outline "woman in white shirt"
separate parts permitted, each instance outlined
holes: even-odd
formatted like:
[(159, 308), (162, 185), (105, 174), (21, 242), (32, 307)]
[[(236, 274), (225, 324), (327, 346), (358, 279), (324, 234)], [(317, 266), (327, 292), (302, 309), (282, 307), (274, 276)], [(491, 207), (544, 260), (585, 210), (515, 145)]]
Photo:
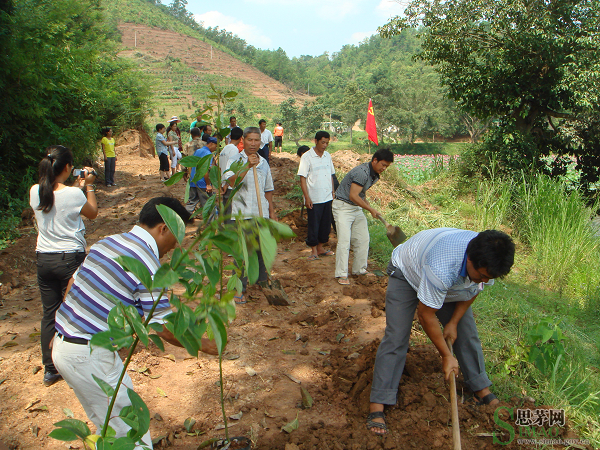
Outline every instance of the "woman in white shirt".
[(41, 323), (41, 340), (43, 363), (45, 367), (44, 384), (48, 387), (61, 378), (52, 362), (50, 345), (55, 333), (55, 314), (62, 302), (70, 278), (85, 258), (86, 242), (84, 237), (85, 229), (81, 215), (91, 219), (96, 218), (98, 211), (94, 185), (95, 173), (92, 168), (86, 166), (83, 176), (79, 176), (75, 183), (78, 187), (70, 187), (64, 184), (73, 170), (73, 153), (62, 145), (47, 147), (46, 155), (39, 164), (39, 182), (30, 189), (30, 205), (34, 210), (38, 231), (38, 236), (36, 248), (38, 281), (43, 309), (43, 315)]

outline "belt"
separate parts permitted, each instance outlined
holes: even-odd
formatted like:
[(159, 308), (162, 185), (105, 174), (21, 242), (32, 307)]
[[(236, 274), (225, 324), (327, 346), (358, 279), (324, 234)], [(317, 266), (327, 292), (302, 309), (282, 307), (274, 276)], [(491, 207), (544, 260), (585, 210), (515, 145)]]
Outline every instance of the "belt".
[(61, 339), (65, 342), (74, 344), (83, 345), (88, 345), (89, 341), (89, 340), (82, 338), (72, 338), (66, 337), (60, 333), (57, 333), (57, 337)]

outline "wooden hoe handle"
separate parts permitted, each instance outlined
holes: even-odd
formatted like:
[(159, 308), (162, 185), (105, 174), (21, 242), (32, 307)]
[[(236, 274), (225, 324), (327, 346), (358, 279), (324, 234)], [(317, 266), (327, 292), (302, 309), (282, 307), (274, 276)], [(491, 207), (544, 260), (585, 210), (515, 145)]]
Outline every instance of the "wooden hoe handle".
[(253, 166), (253, 171), (257, 200), (258, 204), (259, 214), (261, 218), (263, 217), (262, 206), (261, 202), (260, 189), (257, 172), (256, 166)]
[[(450, 398), (451, 404), (452, 424), (453, 446), (453, 450), (461, 450), (461, 443), (459, 421), (457, 400), (456, 381), (456, 377), (453, 373), (450, 378)], [(451, 353), (453, 353), (452, 343), (448, 337), (446, 341)]]

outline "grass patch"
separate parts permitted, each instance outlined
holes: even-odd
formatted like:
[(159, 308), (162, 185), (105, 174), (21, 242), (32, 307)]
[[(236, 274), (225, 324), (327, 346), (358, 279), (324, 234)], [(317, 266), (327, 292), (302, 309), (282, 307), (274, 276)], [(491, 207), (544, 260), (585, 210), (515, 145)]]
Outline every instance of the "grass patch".
[[(493, 390), (503, 400), (526, 395), (536, 398), (536, 403), (565, 409), (566, 416), (581, 438), (590, 440), (594, 449), (600, 447), (600, 309), (600, 276), (595, 269), (600, 261), (600, 252), (590, 219), (595, 208), (587, 208), (579, 195), (568, 188), (567, 184), (540, 177), (520, 182), (507, 182), (497, 178), (486, 181), (473, 180), (471, 188), (460, 191), (458, 178), (453, 171), (443, 173), (423, 186), (415, 186), (400, 173), (390, 172), (386, 177), (399, 193), (399, 200), (386, 208), (374, 204), (392, 224), (399, 225), (409, 237), (421, 230), (444, 226), (477, 230), (492, 228), (502, 229), (510, 233), (517, 243), (516, 263), (510, 275), (479, 295), (473, 308), (486, 358), (487, 371), (494, 384)], [(564, 334), (565, 354), (543, 373), (529, 360), (528, 337), (544, 319), (556, 324)], [(370, 257), (383, 268), (387, 267), (392, 249), (381, 224), (369, 217)], [(401, 192), (410, 192), (412, 196), (400, 196)], [(435, 208), (421, 206), (426, 201)]]

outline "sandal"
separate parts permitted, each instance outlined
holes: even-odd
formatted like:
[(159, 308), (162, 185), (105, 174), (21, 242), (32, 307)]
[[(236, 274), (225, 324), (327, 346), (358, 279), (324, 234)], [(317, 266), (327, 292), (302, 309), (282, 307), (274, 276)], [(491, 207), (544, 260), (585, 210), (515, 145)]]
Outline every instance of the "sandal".
[[(367, 421), (366, 425), (368, 429), (376, 434), (381, 436), (387, 434), (388, 429), (385, 422), (376, 422), (372, 419), (380, 418), (385, 420), (385, 415), (383, 411), (370, 412), (367, 417)], [(383, 430), (383, 433), (377, 433), (373, 431), (373, 428), (377, 428)]]
[(348, 277), (339, 277), (338, 279), (338, 283), (341, 285), (350, 285), (350, 281), (349, 281)]
[(483, 406), (488, 405), (494, 400), (498, 398), (492, 393), (490, 393), (481, 398), (474, 394), (465, 401), (465, 403), (470, 404), (477, 406)]
[(333, 256), (336, 254), (333, 251), (329, 250), (328, 250), (324, 252), (319, 254), (319, 256)]
[(309, 261), (314, 261), (320, 259), (318, 255), (311, 255), (306, 259)]
[(240, 305), (245, 304), (247, 303), (247, 299), (246, 301), (244, 294), (242, 294), (234, 296), (235, 304)]
[(482, 398), (477, 397), (477, 395), (474, 395), (475, 404), (478, 406), (487, 405), (488, 405), (494, 400), (498, 398), (492, 393), (491, 393), (489, 394), (488, 394)]

